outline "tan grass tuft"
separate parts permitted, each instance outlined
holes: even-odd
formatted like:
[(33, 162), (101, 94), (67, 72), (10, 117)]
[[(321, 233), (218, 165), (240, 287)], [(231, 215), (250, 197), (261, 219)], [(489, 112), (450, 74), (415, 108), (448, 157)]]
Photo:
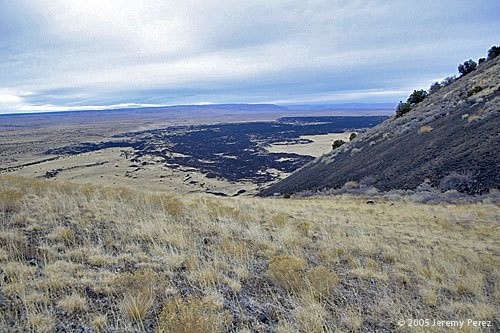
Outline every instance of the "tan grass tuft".
[(92, 327), (95, 331), (100, 332), (105, 332), (108, 324), (108, 319), (106, 315), (104, 314), (100, 314), (93, 318), (92, 323)]
[(317, 266), (307, 271), (306, 275), (306, 279), (311, 289), (316, 296), (322, 298), (329, 297), (329, 295), (338, 283), (339, 279), (336, 273), (330, 270), (323, 266)]
[(54, 332), (55, 324), (55, 318), (51, 314), (36, 311), (34, 312), (28, 312), (26, 320), (27, 321), (27, 325), (30, 331), (43, 333), (47, 333)]
[(328, 313), (321, 304), (312, 300), (303, 300), (301, 305), (294, 310), (295, 323), (300, 332), (309, 333), (320, 333), (325, 332), (325, 322), (328, 317)]
[(433, 129), (432, 127), (428, 125), (424, 125), (419, 128), (419, 133), (423, 133), (422, 134), (431, 132)]
[(190, 296), (184, 300), (179, 297), (170, 300), (165, 303), (159, 317), (159, 325), (158, 332), (167, 333), (181, 333), (188, 332), (213, 333), (225, 331), (225, 328), (229, 326), (231, 322), (231, 317), (227, 311), (222, 311), (220, 304), (216, 303), (209, 299), (201, 299), (194, 296)]
[(7, 213), (14, 212), (19, 210), (23, 196), (22, 192), (16, 189), (6, 188), (0, 188), (0, 211), (7, 212)]
[(305, 267), (305, 262), (301, 259), (293, 256), (284, 255), (280, 256), (276, 256), (269, 261), (268, 268), (268, 274), (270, 278), (274, 280), (277, 284), (283, 288), (291, 291), (299, 289), (303, 284), (303, 279)]
[(86, 311), (88, 307), (86, 299), (79, 294), (75, 293), (72, 293), (74, 294), (65, 297), (58, 302), (58, 306), (68, 313), (71, 314), (78, 312)]
[(68, 245), (72, 244), (74, 242), (75, 238), (75, 234), (73, 230), (67, 227), (63, 227), (62, 226), (55, 228), (51, 234), (50, 233), (49, 237), (55, 240), (59, 240), (62, 241)]
[(134, 290), (130, 291), (125, 294), (121, 304), (121, 309), (123, 313), (128, 319), (132, 320), (140, 326), (142, 326), (142, 321), (146, 316), (148, 312), (151, 308), (154, 302), (154, 296), (152, 288), (145, 287), (138, 290)]

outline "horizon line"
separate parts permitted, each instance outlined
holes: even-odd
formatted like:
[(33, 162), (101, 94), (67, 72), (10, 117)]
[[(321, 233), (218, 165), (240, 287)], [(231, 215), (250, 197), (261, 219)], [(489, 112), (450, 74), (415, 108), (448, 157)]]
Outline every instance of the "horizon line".
[(128, 107), (123, 104), (104, 106), (84, 106), (72, 108), (70, 107), (64, 110), (64, 107), (60, 107), (50, 106), (57, 109), (51, 110), (47, 110), (40, 109), (40, 111), (28, 110), (18, 110), (11, 112), (0, 112), (0, 117), (3, 116), (50, 114), (64, 114), (90, 112), (109, 112), (133, 110), (145, 110), (164, 109), (182, 107), (195, 107), (240, 106), (264, 106), (277, 107), (291, 111), (299, 111), (299, 108), (307, 108), (302, 111), (312, 110), (321, 110), (334, 109), (340, 107), (348, 107), (354, 110), (358, 107), (362, 109), (370, 108), (372, 106), (379, 110), (389, 110), (395, 107), (398, 103), (384, 102), (352, 102), (330, 103), (272, 103), (268, 102), (246, 103), (222, 103), (202, 102), (200, 103), (178, 104), (140, 104), (130, 103)]

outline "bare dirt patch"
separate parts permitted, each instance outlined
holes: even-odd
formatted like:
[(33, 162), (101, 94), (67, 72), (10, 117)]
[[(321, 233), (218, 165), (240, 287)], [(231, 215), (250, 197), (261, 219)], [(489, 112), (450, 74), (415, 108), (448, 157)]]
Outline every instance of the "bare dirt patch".
[(305, 135), (300, 137), (301, 142), (283, 142), (272, 144), (266, 147), (266, 150), (272, 153), (290, 153), (318, 157), (331, 151), (332, 147), (332, 142), (339, 139), (347, 142), (352, 132), (348, 131), (343, 133), (334, 133), (322, 135)]

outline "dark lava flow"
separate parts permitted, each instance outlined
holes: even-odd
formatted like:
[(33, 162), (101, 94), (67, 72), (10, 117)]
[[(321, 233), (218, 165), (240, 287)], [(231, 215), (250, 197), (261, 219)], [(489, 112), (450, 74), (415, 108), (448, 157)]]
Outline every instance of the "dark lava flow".
[(292, 172), (315, 158), (291, 153), (270, 153), (265, 150), (266, 145), (283, 142), (300, 144), (310, 142), (299, 138), (304, 135), (317, 135), (342, 132), (372, 127), (378, 124), (387, 118), (378, 116), (346, 117), (327, 117), (291, 117), (281, 118), (274, 122), (258, 122), (184, 126), (173, 126), (168, 128), (126, 133), (115, 137), (116, 141), (93, 143), (86, 143), (47, 150), (47, 154), (74, 155), (109, 148), (134, 148), (131, 161), (135, 163), (141, 162), (141, 157), (146, 155), (161, 157), (169, 168), (187, 167), (197, 169), (210, 178), (221, 178), (231, 181), (250, 181), (254, 183), (263, 183), (271, 181), (277, 177), (267, 169), (276, 169), (282, 172)]

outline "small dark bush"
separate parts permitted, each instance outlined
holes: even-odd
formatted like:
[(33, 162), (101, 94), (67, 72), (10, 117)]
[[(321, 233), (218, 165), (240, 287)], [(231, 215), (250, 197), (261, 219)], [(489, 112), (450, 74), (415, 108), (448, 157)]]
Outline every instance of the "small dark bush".
[(292, 196), (288, 193), (285, 193), (283, 196), (284, 199), (290, 199), (291, 197)]
[(439, 194), (436, 193), (423, 191), (423, 192), (414, 193), (409, 197), (411, 201), (419, 203), (426, 204), (438, 203), (440, 198)]
[(471, 59), (470, 59), (461, 64), (458, 66), (458, 70), (462, 77), (470, 73), (476, 69), (477, 67), (477, 63)]
[(313, 190), (305, 190), (294, 194), (295, 197), (299, 198), (310, 197), (317, 194), (318, 193), (311, 191)]
[(407, 103), (412, 104), (417, 104), (424, 100), (428, 95), (427, 91), (423, 90), (414, 90), (414, 92), (408, 97), (407, 102)]
[(338, 148), (344, 144), (345, 144), (345, 141), (338, 139), (339, 140), (335, 140), (332, 145), (332, 150), (334, 150)]
[(470, 90), (468, 91), (468, 95), (469, 97), (483, 90), (484, 89), (480, 86), (476, 86), (474, 87)]
[(479, 58), (478, 61), (478, 65), (480, 65), (486, 61), (486, 58), (482, 57), (483, 58)]
[(433, 190), (432, 185), (428, 183), (422, 183), (418, 185), (415, 190), (417, 192), (429, 192)]
[(460, 192), (466, 192), (470, 191), (473, 183), (473, 178), (470, 174), (466, 174), (453, 172), (446, 176), (443, 177), (439, 185), (439, 189), (442, 191), (447, 191), (454, 190)]
[(407, 113), (411, 110), (411, 105), (408, 103), (407, 103), (400, 101), (396, 109), (396, 117), (400, 117)]
[(433, 94), (438, 91), (442, 88), (441, 84), (439, 82), (435, 82), (430, 86), (429, 90), (429, 94)]
[(487, 55), (487, 59), (490, 60), (500, 55), (500, 46), (492, 46), (488, 51)]
[(454, 82), (456, 79), (456, 77), (454, 76), (449, 76), (451, 77), (447, 77), (441, 81), (441, 85), (443, 86), (447, 86)]
[(349, 137), (349, 141), (350, 141), (354, 140), (357, 136), (357, 134), (353, 132), (354, 133), (351, 133)]
[(370, 186), (374, 185), (377, 181), (377, 179), (375, 177), (371, 176), (365, 176), (359, 181), (359, 185), (362, 186)]

